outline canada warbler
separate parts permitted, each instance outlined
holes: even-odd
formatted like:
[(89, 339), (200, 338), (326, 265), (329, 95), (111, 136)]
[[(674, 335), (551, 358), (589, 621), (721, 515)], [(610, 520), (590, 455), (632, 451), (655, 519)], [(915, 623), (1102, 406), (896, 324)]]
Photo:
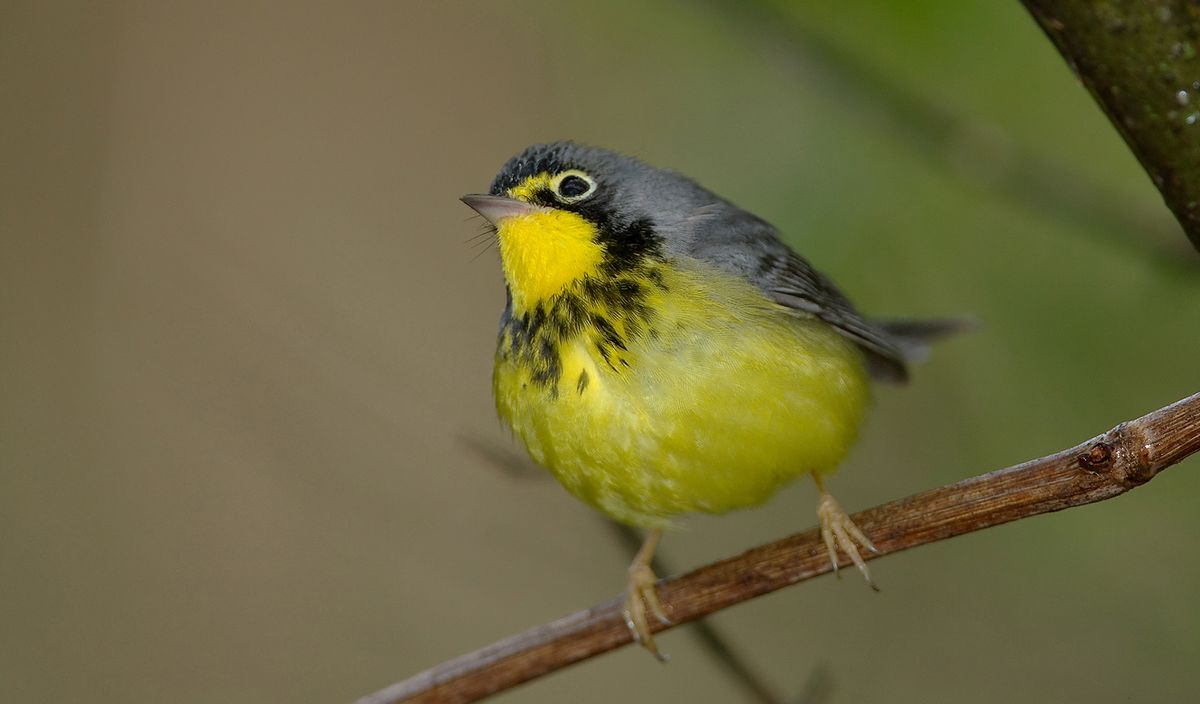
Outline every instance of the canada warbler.
[(547, 468), (570, 493), (620, 522), (648, 529), (646, 541), (630, 567), (625, 600), (626, 617), (635, 638), (658, 656), (646, 615), (670, 622), (656, 595), (650, 561), (662, 531), (678, 515), (696, 512), (717, 513), (761, 504), (788, 481), (809, 473), (820, 492), (818, 512), (822, 536), (836, 569), (839, 547), (871, 582), (858, 548), (876, 549), (822, 485), (854, 442), (869, 399), (868, 376), (903, 382), (907, 363), (924, 352), (924, 342), (959, 327), (956, 320), (885, 324), (865, 320), (829, 280), (781, 241), (774, 227), (680, 175), (607, 150), (565, 142), (530, 147), (504, 164), (487, 194), (462, 198), (495, 228), (508, 293), (496, 351), (493, 384), (498, 412), (537, 462)]

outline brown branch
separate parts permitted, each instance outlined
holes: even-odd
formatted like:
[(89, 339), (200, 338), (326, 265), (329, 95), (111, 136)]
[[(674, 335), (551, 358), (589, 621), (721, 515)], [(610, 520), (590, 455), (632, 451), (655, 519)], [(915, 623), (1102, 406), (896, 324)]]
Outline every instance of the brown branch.
[[(1158, 472), (1200, 450), (1200, 398), (1198, 394), (1124, 424), (1068, 450), (875, 507), (852, 517), (885, 555), (1023, 518), (1112, 498), (1152, 479)], [(632, 642), (622, 617), (619, 598), (530, 630), (442, 664), (359, 700), (359, 704), (392, 704), (398, 702), (470, 702)], [(733, 605), (828, 572), (832, 567), (815, 528), (700, 568), (682, 576), (659, 583), (659, 594), (674, 624), (686, 623)], [(652, 630), (668, 629), (652, 621)]]
[(1023, 0), (1024, 4), (1107, 115), (1132, 150), (1195, 246), (1200, 251), (1200, 46), (1200, 6), (1189, 0), (1164, 0), (1160, 2), (1103, 3), (1072, 0)]

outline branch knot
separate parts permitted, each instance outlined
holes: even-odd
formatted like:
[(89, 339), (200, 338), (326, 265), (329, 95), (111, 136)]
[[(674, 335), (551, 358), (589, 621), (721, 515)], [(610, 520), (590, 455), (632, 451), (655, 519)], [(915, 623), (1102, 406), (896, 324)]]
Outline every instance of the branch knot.
[(1117, 445), (1115, 471), (1116, 477), (1129, 488), (1139, 486), (1151, 480), (1158, 471), (1152, 460), (1145, 428), (1137, 421), (1121, 423), (1107, 435), (1115, 439)]
[(1113, 448), (1106, 442), (1102, 440), (1094, 443), (1089, 450), (1078, 455), (1077, 460), (1082, 469), (1091, 474), (1099, 474), (1106, 471), (1113, 460)]

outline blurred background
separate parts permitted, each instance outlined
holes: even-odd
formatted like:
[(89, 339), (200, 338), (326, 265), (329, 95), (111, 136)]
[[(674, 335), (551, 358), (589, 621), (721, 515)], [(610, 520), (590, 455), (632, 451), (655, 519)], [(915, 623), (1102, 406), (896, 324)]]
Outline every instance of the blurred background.
[[(617, 595), (630, 555), (602, 519), (523, 463), (496, 419), (490, 397), (491, 358), (503, 291), (496, 254), (467, 242), (480, 228), (457, 196), (485, 190), (502, 162), (531, 142), (568, 138), (609, 146), (679, 170), (773, 222), (866, 311), (894, 316), (975, 312), (986, 328), (942, 347), (907, 388), (881, 388), (864, 439), (831, 487), (851, 511), (1063, 448), (1200, 389), (1200, 263), (1128, 150), (1019, 3), (905, 3), (539, 2), (6, 3), (0, 6), (0, 697), (6, 701), (344, 702), (502, 637)], [(917, 549), (873, 563), (881, 595), (852, 579), (822, 578), (716, 615), (711, 621), (773, 690), (812, 701), (1177, 701), (1197, 696), (1200, 463), (1194, 458), (1128, 496)], [(501, 695), (497, 702), (751, 701), (683, 628), (660, 637), (674, 660), (664, 668), (639, 649), (627, 648)], [(814, 525), (815, 492), (802, 482), (760, 510), (693, 520), (663, 543), (662, 557), (681, 571)]]

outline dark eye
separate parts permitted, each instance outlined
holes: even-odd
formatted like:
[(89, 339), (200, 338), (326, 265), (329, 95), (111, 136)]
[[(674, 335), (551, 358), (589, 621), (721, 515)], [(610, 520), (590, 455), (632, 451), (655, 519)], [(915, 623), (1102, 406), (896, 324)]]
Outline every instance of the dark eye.
[(570, 198), (577, 197), (587, 192), (591, 187), (589, 183), (579, 176), (573, 175), (569, 175), (560, 182), (559, 187), (559, 194), (565, 197)]
[(591, 194), (596, 188), (596, 184), (588, 175), (581, 171), (574, 170), (563, 173), (559, 176), (555, 188), (556, 193), (560, 199), (566, 202), (572, 202), (581, 200)]

